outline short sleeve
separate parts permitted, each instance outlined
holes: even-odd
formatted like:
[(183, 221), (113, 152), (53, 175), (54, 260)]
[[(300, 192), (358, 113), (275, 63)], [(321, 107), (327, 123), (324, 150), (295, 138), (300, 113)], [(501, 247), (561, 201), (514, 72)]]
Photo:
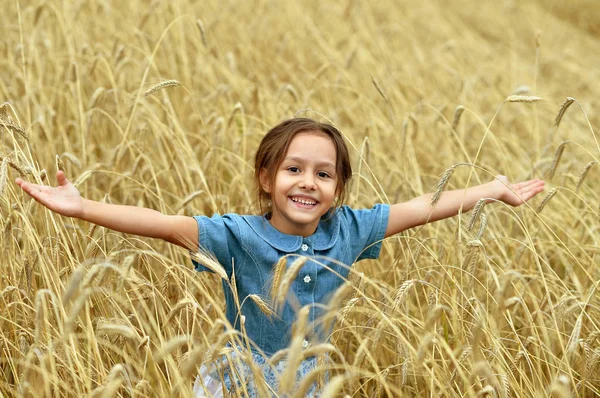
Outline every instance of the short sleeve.
[(359, 261), (365, 259), (375, 259), (379, 257), (382, 243), (388, 223), (390, 206), (386, 204), (377, 204), (371, 209), (364, 209), (354, 210), (347, 206), (341, 207), (343, 222), (347, 229), (350, 248), (355, 254), (355, 261)]
[[(215, 215), (209, 218), (205, 216), (196, 216), (192, 217), (198, 222), (199, 239), (198, 237), (199, 248), (203, 253), (211, 257), (223, 266), (228, 276), (232, 274), (232, 256), (230, 252), (230, 243), (238, 234), (239, 229), (235, 221), (230, 215), (221, 216)], [(194, 260), (192, 260), (196, 270), (201, 272), (204, 271), (212, 272), (210, 269)]]

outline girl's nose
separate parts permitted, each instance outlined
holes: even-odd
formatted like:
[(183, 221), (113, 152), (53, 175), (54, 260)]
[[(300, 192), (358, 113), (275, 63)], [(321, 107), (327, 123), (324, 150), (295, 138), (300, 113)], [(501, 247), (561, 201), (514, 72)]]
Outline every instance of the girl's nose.
[(306, 174), (299, 184), (300, 187), (309, 190), (314, 190), (316, 187), (315, 180), (313, 176), (308, 174)]

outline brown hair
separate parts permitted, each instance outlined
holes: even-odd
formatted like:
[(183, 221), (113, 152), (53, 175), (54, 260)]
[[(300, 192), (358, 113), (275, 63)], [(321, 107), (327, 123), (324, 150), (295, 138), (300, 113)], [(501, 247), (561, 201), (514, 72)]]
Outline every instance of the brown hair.
[(263, 138), (255, 154), (255, 180), (259, 208), (262, 215), (266, 204), (270, 199), (270, 195), (264, 191), (260, 182), (260, 174), (263, 169), (267, 170), (267, 176), (273, 185), (275, 178), (275, 171), (283, 161), (293, 137), (299, 133), (312, 131), (322, 133), (331, 139), (336, 150), (336, 167), (338, 200), (336, 204), (339, 206), (344, 202), (346, 185), (352, 176), (352, 172), (348, 149), (340, 131), (330, 124), (318, 122), (309, 118), (292, 118), (281, 123), (271, 129)]

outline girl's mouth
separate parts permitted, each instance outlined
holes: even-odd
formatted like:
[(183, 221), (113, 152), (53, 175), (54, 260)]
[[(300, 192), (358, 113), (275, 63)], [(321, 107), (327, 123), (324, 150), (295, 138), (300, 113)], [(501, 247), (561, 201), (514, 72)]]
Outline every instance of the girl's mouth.
[(317, 205), (319, 203), (315, 200), (309, 198), (292, 196), (288, 198), (293, 202), (299, 207), (306, 208), (311, 208)]

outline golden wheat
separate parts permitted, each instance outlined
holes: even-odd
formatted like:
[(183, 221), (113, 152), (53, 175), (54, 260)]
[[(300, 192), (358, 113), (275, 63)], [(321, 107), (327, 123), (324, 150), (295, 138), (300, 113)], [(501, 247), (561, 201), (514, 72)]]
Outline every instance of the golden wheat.
[(557, 167), (561, 159), (566, 146), (571, 141), (565, 141), (560, 144), (556, 151), (551, 165), (548, 171), (546, 176), (550, 181), (552, 179), (555, 173)]
[(541, 97), (533, 96), (513, 95), (511, 95), (505, 99), (505, 102), (524, 102), (528, 103), (533, 102), (538, 102), (542, 100), (542, 98)]
[[(600, 391), (600, 333), (595, 325), (598, 275), (598, 176), (593, 166), (600, 160), (594, 86), (598, 36), (594, 18), (600, 11), (600, 3), (584, 0), (577, 8), (558, 0), (518, 2), (525, 12), (507, 13), (503, 2), (466, 2), (458, 8), (432, 2), (332, 2), (320, 7), (299, 7), (291, 2), (272, 8), (251, 3), (175, 2), (144, 5), (134, 0), (118, 16), (105, 7), (53, 2), (6, 2), (3, 30), (0, 124), (0, 245), (2, 252), (0, 287), (0, 339), (4, 343), (0, 365), (0, 396), (189, 396), (201, 363), (224, 358), (248, 365), (261, 397), (277, 394), (262, 383), (262, 371), (249, 357), (248, 318), (237, 331), (228, 322), (222, 286), (232, 293), (235, 316), (244, 316), (243, 305), (254, 305), (270, 320), (277, 305), (290, 299), (290, 308), (298, 312), (291, 288), (302, 272), (296, 254), (287, 254), (269, 268), (273, 279), (255, 281), (267, 290), (241, 298), (240, 269), (254, 264), (236, 264), (237, 275), (228, 275), (218, 261), (190, 245), (191, 254), (162, 241), (131, 236), (48, 212), (11, 183), (13, 176), (41, 184), (58, 169), (69, 173), (84, 198), (128, 205), (141, 204), (171, 215), (257, 214), (252, 181), (252, 151), (271, 126), (296, 114), (330, 122), (342, 129), (354, 168), (347, 204), (360, 210), (381, 203), (401, 203), (428, 192), (440, 170), (450, 165), (434, 188), (433, 206), (450, 186), (459, 190), (500, 173), (525, 180), (544, 173), (560, 182), (529, 204), (516, 208), (490, 202), (459, 216), (384, 239), (379, 259), (351, 265), (350, 281), (317, 309), (330, 335), (330, 343), (299, 346), (312, 328), (296, 324), (296, 341), (266, 360), (273, 364), (290, 357), (285, 390), (298, 397), (326, 376), (325, 396), (372, 396), (594, 396)], [(315, 354), (319, 364), (301, 381), (295, 380), (294, 367)], [(189, 257), (214, 269), (215, 273), (196, 273)], [(556, 207), (544, 208), (560, 189), (565, 193)], [(249, 379), (231, 396), (247, 396)], [(398, 34), (396, 20), (402, 20), (402, 40), (388, 40)], [(573, 103), (583, 112), (566, 117)], [(310, 263), (311, 270), (325, 271), (320, 263)], [(539, 26), (550, 26), (541, 41)], [(466, 173), (455, 167), (472, 162)], [(534, 106), (505, 106), (512, 101)], [(511, 49), (507, 58), (497, 48)], [(102, 29), (88, 29), (102, 20)], [(149, 100), (158, 93), (166, 100)]]
[(291, 285), (297, 276), (301, 268), (310, 260), (309, 257), (304, 256), (300, 256), (296, 259), (295, 259), (286, 271), (282, 278), (275, 297), (273, 297), (273, 301), (276, 308), (280, 308), (285, 303), (288, 292)]
[(555, 119), (554, 123), (555, 127), (558, 127), (566, 111), (574, 101), (574, 98), (570, 97), (567, 97), (563, 102)]
[(430, 204), (433, 208), (437, 204), (443, 192), (448, 184), (451, 177), (454, 171), (457, 166), (455, 165), (445, 170), (439, 179), (435, 186), (433, 194), (431, 198)]
[(171, 79), (173, 80), (167, 80), (157, 84), (153, 86), (147, 90), (142, 93), (142, 97), (146, 97), (149, 96), (158, 91), (168, 87), (181, 86), (181, 83), (176, 80)]

